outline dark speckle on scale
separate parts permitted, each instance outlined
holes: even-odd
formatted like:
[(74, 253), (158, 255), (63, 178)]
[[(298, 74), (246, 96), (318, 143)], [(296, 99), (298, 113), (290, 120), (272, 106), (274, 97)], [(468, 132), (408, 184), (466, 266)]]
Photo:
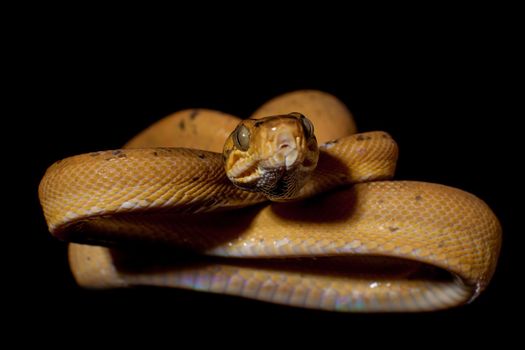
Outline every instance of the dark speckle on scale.
[(193, 109), (195, 110), (192, 110), (189, 117), (191, 118), (189, 119), (193, 119), (192, 120), (196, 118), (199, 112), (199, 110), (197, 109)]
[(368, 135), (359, 135), (356, 137), (357, 141), (370, 140), (372, 139), (372, 137)]
[(185, 129), (185, 121), (183, 120), (181, 120), (178, 126), (179, 126), (180, 129), (183, 130)]

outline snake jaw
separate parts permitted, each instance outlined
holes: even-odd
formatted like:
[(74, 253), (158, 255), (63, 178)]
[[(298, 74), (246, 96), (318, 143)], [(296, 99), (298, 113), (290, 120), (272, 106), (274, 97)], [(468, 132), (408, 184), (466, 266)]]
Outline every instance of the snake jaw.
[(234, 154), (231, 158), (229, 170), (227, 174), (229, 178), (233, 183), (237, 185), (241, 183), (251, 183), (256, 180), (259, 175), (258, 171), (257, 160), (253, 157), (243, 157), (239, 154)]

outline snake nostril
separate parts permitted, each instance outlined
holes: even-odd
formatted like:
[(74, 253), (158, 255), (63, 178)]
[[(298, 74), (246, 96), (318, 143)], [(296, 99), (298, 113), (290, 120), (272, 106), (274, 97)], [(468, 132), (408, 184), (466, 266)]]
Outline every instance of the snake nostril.
[(280, 145), (279, 148), (280, 149), (284, 149), (289, 147), (289, 144), (285, 143), (284, 143)]

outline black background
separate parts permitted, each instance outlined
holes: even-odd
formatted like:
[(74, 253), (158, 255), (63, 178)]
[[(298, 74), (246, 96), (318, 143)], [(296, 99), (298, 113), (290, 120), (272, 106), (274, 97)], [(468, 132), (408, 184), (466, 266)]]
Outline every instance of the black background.
[[(517, 161), (517, 123), (505, 108), (507, 99), (502, 80), (509, 73), (489, 53), (505, 54), (503, 45), (486, 31), (473, 35), (469, 29), (444, 33), (437, 29), (423, 32), (413, 30), (391, 33), (387, 30), (363, 43), (347, 36), (334, 38), (327, 34), (300, 41), (293, 33), (276, 44), (264, 35), (228, 44), (219, 36), (204, 43), (197, 37), (178, 36), (160, 44), (142, 40), (139, 46), (132, 35), (125, 39), (116, 34), (101, 41), (85, 33), (57, 40), (55, 33), (43, 35), (35, 41), (36, 58), (25, 65), (30, 74), (18, 85), (31, 100), (19, 107), (14, 119), (25, 131), (18, 143), (28, 157), (22, 165), (30, 167), (16, 175), (26, 185), (16, 195), (24, 200), (13, 215), (17, 220), (15, 242), (10, 249), (14, 257), (7, 270), (14, 273), (9, 289), (19, 302), (16, 317), (20, 324), (46, 325), (50, 313), (62, 321), (51, 326), (58, 330), (75, 329), (82, 333), (113, 330), (122, 325), (138, 333), (146, 329), (165, 329), (182, 322), (184, 329), (228, 329), (232, 332), (240, 328), (288, 329), (291, 325), (337, 333), (377, 327), (399, 327), (437, 337), (433, 330), (449, 334), (462, 334), (467, 330), (481, 334), (520, 304), (515, 284), (518, 239), (517, 210), (513, 203), (519, 189), (513, 179), (518, 173), (512, 164)], [(352, 110), (360, 131), (381, 130), (389, 132), (399, 144), (400, 154), (396, 178), (440, 183), (476, 194), (492, 208), (503, 224), (504, 244), (497, 271), (488, 289), (471, 305), (434, 313), (418, 314), (371, 315), (341, 314), (291, 308), (237, 298), (186, 291), (150, 289), (106, 291), (86, 291), (76, 287), (68, 269), (65, 244), (52, 238), (47, 230), (37, 198), (37, 186), (47, 167), (57, 160), (78, 153), (117, 148), (142, 129), (166, 115), (181, 109), (199, 107), (215, 109), (245, 117), (270, 98), (285, 92), (307, 88), (324, 90), (339, 97)], [(158, 318), (165, 315), (173, 321), (163, 322)]]

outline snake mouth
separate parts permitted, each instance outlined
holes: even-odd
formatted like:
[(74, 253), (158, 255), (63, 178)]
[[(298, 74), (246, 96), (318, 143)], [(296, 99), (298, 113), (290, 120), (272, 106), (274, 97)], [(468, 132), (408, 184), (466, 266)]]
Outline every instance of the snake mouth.
[(238, 185), (247, 184), (251, 184), (257, 180), (259, 176), (258, 161), (252, 158), (241, 158), (239, 156), (232, 160), (232, 164), (231, 168), (226, 170), (227, 176), (234, 184)]
[(287, 172), (292, 172), (291, 166), (295, 167), (297, 162), (297, 150), (283, 159), (277, 159), (275, 156), (265, 160), (249, 159), (245, 160), (239, 159), (227, 174), (230, 180), (237, 186), (245, 190), (252, 191), (261, 191), (264, 193), (271, 191), (281, 179), (286, 176)]
[(257, 179), (259, 175), (258, 169), (255, 165), (244, 170), (236, 176), (235, 177), (235, 181), (249, 184), (255, 182)]

